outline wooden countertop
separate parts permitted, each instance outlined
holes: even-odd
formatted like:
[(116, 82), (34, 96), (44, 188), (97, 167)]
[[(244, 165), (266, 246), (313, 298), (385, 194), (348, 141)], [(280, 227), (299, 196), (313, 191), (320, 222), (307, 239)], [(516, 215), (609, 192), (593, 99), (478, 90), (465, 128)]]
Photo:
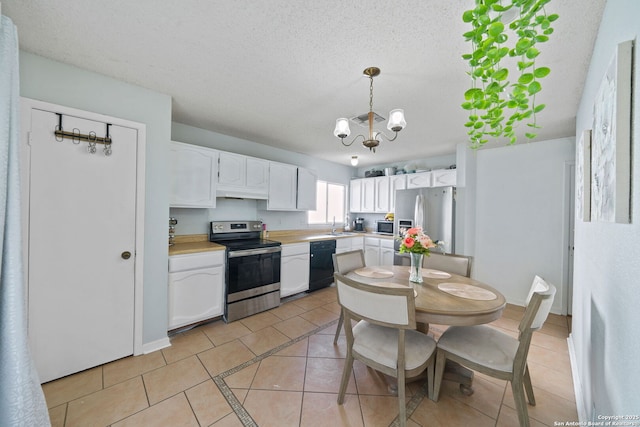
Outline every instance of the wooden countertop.
[[(270, 231), (267, 239), (278, 241), (283, 244), (304, 243), (314, 241), (337, 239), (353, 237), (372, 237), (392, 240), (394, 236), (382, 235), (371, 232), (348, 232), (348, 234), (342, 234), (332, 235), (330, 230), (287, 230), (283, 231)], [(209, 242), (207, 234), (199, 235), (180, 235), (175, 237), (175, 244), (169, 247), (169, 256), (195, 253), (211, 251), (225, 250), (224, 246), (214, 243)]]

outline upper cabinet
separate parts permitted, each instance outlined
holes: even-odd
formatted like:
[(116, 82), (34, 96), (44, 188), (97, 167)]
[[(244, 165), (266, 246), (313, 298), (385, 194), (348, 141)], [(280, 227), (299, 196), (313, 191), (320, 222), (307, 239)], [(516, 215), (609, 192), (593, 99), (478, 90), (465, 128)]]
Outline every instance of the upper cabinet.
[(316, 209), (317, 175), (313, 171), (291, 165), (274, 162), (269, 162), (269, 192), (267, 204), (267, 210), (312, 210)]
[(457, 182), (457, 173), (456, 169), (445, 169), (441, 170), (436, 170), (432, 171), (432, 187), (449, 186), (455, 186)]
[(218, 157), (218, 151), (212, 149), (176, 142), (170, 142), (170, 183), (170, 207), (199, 208), (216, 208), (216, 192)]
[(228, 152), (219, 152), (219, 171), (217, 191), (217, 197), (243, 197), (255, 199), (268, 199), (269, 186), (269, 162), (265, 160)]
[(269, 162), (269, 186), (267, 206), (267, 210), (296, 210), (297, 194), (297, 167), (292, 165), (285, 164), (274, 162)]
[(353, 179), (350, 183), (349, 207), (351, 212), (376, 213), (394, 212), (395, 208), (395, 198), (396, 190), (431, 187), (450, 186), (456, 186), (456, 169), (445, 169), (418, 173), (366, 178)]
[(407, 174), (407, 189), (417, 188), (432, 187), (432, 172), (419, 172), (421, 173)]
[(317, 202), (317, 174), (311, 170), (303, 168), (297, 168), (297, 199), (296, 206), (298, 210), (315, 210)]

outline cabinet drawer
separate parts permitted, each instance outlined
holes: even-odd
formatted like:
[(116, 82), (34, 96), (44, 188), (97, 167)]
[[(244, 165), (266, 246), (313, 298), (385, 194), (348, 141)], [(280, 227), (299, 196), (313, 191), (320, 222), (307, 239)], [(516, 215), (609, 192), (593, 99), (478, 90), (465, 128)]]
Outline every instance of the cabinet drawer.
[(304, 254), (310, 254), (310, 247), (309, 243), (302, 243), (300, 244), (290, 244), (282, 245), (282, 250), (281, 255), (282, 257), (289, 256)]
[(380, 239), (380, 247), (383, 248), (389, 248), (393, 249), (394, 247), (394, 240), (390, 239)]
[(221, 250), (219, 251), (214, 251), (192, 254), (179, 255), (169, 256), (169, 272), (183, 271), (193, 269), (210, 267), (224, 265), (225, 251)]

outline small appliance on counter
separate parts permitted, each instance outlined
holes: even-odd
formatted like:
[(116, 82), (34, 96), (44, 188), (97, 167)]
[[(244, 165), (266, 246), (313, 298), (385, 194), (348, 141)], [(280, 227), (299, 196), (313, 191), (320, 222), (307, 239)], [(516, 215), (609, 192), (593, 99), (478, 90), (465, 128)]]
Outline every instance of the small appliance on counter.
[(363, 218), (356, 218), (354, 222), (354, 227), (353, 227), (355, 232), (364, 232), (365, 230), (364, 225), (365, 219)]
[(391, 221), (387, 220), (380, 220), (376, 221), (376, 233), (379, 234), (385, 235), (389, 235), (393, 236), (394, 234), (394, 222), (392, 219)]

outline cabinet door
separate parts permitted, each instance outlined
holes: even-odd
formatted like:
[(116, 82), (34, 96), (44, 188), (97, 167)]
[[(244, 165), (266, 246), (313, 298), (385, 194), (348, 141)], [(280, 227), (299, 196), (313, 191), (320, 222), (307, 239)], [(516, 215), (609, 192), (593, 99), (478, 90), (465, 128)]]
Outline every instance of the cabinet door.
[(362, 204), (362, 179), (355, 179), (350, 181), (349, 206), (350, 212), (361, 212)]
[(269, 172), (269, 162), (265, 160), (250, 157), (246, 157), (246, 186), (250, 191), (267, 195), (268, 192)]
[(297, 199), (296, 206), (298, 210), (315, 210), (317, 201), (316, 197), (317, 193), (317, 174), (313, 171), (302, 168), (297, 168)]
[(171, 142), (170, 149), (170, 162), (171, 166), (170, 207), (203, 208), (214, 208), (216, 204), (216, 191), (218, 156), (218, 151), (183, 143)]
[(390, 177), (389, 205), (389, 212), (395, 212), (396, 190), (402, 190), (407, 188), (407, 182), (406, 175), (396, 175)]
[(219, 186), (229, 186), (242, 187), (246, 185), (246, 181), (247, 165), (245, 156), (237, 154), (225, 152), (219, 152), (219, 173), (218, 182)]
[(223, 304), (224, 298), (224, 266), (219, 266), (208, 268), (169, 273), (169, 329), (173, 329), (218, 316), (222, 315), (224, 310)]
[(457, 174), (455, 169), (446, 169), (442, 170), (438, 170), (432, 171), (432, 184), (434, 187), (447, 186), (455, 186), (456, 182)]
[(390, 211), (389, 207), (390, 205), (390, 177), (386, 176), (381, 177), (377, 177), (373, 179), (374, 183), (374, 200), (375, 206), (374, 211), (381, 213), (386, 213)]
[(365, 263), (367, 266), (371, 266), (380, 265), (380, 239), (376, 238), (369, 237), (365, 237), (364, 241)]
[(284, 297), (309, 290), (309, 279), (310, 257), (309, 253), (290, 256), (283, 256), (281, 259), (281, 289), (280, 291), (281, 297)]
[(269, 190), (267, 208), (269, 210), (296, 210), (297, 188), (297, 167), (292, 165), (270, 162), (269, 171)]
[(394, 241), (389, 239), (380, 239), (380, 265), (394, 265)]
[(421, 173), (407, 174), (407, 188), (411, 189), (412, 188), (417, 188), (432, 187), (432, 176), (431, 172), (423, 172)]
[(362, 198), (361, 212), (375, 212), (375, 179), (362, 179)]

